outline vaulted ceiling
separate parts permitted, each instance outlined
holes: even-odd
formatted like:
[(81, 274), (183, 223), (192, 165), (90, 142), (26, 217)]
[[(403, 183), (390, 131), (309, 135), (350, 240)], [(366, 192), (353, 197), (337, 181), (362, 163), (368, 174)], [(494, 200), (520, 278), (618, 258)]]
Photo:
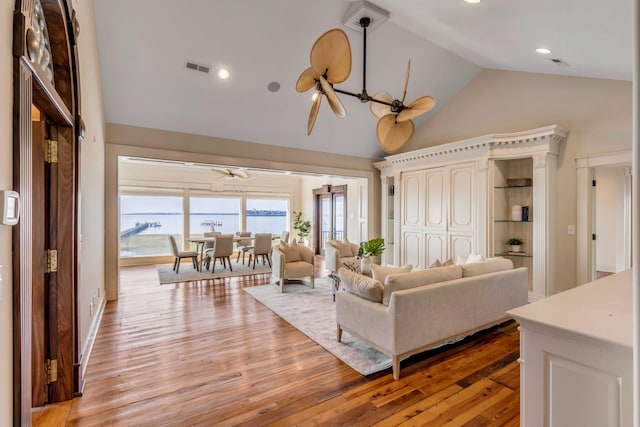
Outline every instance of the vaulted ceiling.
[[(318, 37), (330, 28), (344, 28), (350, 40), (353, 66), (349, 79), (336, 87), (353, 92), (362, 91), (363, 34), (341, 25), (350, 4), (348, 0), (94, 0), (106, 117), (107, 122), (380, 159), (385, 154), (377, 143), (375, 129), (377, 120), (357, 98), (340, 96), (348, 115), (343, 121), (335, 117), (324, 101), (311, 136), (307, 136), (307, 121), (311, 104), (311, 92), (297, 93), (294, 86), (301, 72), (309, 66), (310, 48)], [(632, 0), (484, 0), (478, 4), (469, 4), (461, 0), (376, 0), (372, 3), (389, 11), (390, 18), (368, 34), (366, 87), (369, 94), (384, 90), (401, 99), (408, 59), (412, 59), (407, 101), (429, 94), (437, 99), (436, 109), (414, 120), (417, 127), (428, 125), (429, 117), (455, 95), (484, 68), (623, 80), (632, 80)], [(211, 68), (208, 74), (186, 68), (188, 60)], [(227, 81), (216, 78), (216, 70), (223, 66), (230, 68), (231, 76)], [(539, 46), (553, 51), (547, 56), (535, 52)], [(272, 93), (267, 85), (277, 81), (281, 89)]]

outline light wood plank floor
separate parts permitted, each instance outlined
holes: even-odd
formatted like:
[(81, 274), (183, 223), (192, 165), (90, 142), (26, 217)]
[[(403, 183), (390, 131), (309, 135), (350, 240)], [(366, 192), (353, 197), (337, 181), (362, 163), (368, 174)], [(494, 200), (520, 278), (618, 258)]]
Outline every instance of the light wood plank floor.
[[(357, 373), (243, 291), (244, 287), (268, 285), (269, 276), (261, 276), (159, 286), (153, 266), (121, 270), (121, 299), (107, 305), (87, 371), (84, 395), (71, 401), (34, 410), (34, 426), (77, 426), (135, 425), (140, 426), (240, 425), (253, 426), (332, 425), (367, 426), (419, 425), (519, 426), (519, 334), (513, 321), (476, 335), (455, 345), (417, 355), (402, 363), (401, 380), (393, 381), (390, 370), (366, 377)], [(327, 273), (319, 269), (319, 277)]]

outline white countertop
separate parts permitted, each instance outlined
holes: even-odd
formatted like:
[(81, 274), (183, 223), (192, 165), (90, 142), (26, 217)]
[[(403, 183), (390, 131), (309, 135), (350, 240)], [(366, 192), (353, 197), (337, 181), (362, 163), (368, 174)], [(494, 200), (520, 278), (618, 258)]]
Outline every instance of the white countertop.
[(524, 325), (530, 322), (588, 337), (631, 349), (633, 348), (633, 294), (631, 269), (612, 275), (527, 305), (516, 308), (507, 312), (511, 316)]

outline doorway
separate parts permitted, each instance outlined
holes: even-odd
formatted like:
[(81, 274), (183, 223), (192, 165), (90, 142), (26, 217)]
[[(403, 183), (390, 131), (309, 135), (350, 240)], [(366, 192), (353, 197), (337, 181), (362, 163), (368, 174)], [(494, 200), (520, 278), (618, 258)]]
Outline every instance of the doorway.
[(325, 244), (329, 240), (343, 240), (347, 234), (347, 185), (336, 186), (326, 185), (321, 188), (313, 190), (314, 196), (314, 249), (316, 254), (324, 255)]

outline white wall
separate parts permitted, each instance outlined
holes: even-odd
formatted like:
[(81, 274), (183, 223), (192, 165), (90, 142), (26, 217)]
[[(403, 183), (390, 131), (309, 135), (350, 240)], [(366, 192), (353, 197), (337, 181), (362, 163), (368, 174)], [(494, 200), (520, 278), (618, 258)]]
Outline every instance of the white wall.
[(575, 158), (630, 149), (632, 128), (632, 82), (569, 77), (495, 70), (483, 70), (474, 80), (446, 105), (437, 112), (419, 129), (403, 151), (407, 151), (482, 135), (526, 130), (553, 124), (558, 124), (568, 129), (570, 134), (559, 155), (556, 196), (556, 211), (552, 215), (557, 231), (552, 241), (556, 246), (556, 288), (558, 292), (576, 286), (576, 236), (567, 234), (568, 225), (575, 225), (577, 221), (576, 171)]
[[(0, 190), (13, 189), (12, 171), (13, 135), (12, 113), (13, 109), (13, 68), (12, 63), (13, 17), (14, 0), (0, 1), (0, 154)], [(12, 398), (13, 388), (12, 380), (13, 376), (12, 311), (12, 247), (11, 243), (12, 233), (12, 227), (0, 225), (0, 264), (2, 268), (2, 279), (0, 291), (0, 346), (2, 353), (0, 360), (0, 425), (5, 426), (12, 425), (13, 402)]]
[(78, 285), (78, 308), (80, 323), (80, 339), (83, 355), (83, 368), (85, 368), (89, 349), (88, 345), (92, 327), (96, 328), (101, 308), (105, 302), (104, 245), (104, 179), (105, 149), (103, 101), (95, 27), (93, 1), (74, 2), (81, 30), (78, 42), (81, 84), (81, 111), (86, 127), (85, 139), (80, 146), (80, 167), (79, 180), (80, 202), (79, 258), (80, 270)]

